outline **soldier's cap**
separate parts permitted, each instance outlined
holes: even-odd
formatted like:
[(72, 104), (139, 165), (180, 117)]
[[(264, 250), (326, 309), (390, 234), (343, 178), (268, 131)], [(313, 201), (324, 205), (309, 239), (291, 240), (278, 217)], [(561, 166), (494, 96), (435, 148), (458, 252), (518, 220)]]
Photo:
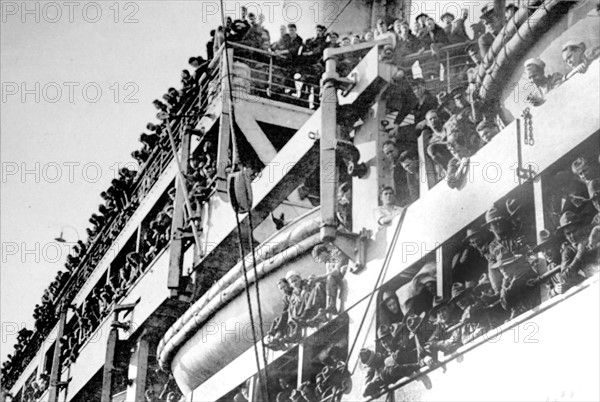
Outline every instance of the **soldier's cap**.
[(531, 65), (534, 65), (542, 69), (542, 70), (545, 69), (546, 63), (539, 58), (530, 58), (524, 62), (524, 67), (526, 68)]
[(447, 13), (442, 14), (440, 18), (441, 22), (442, 21), (447, 17), (451, 17), (449, 18), (455, 19), (455, 15), (449, 12), (445, 12)]
[(418, 20), (423, 17), (428, 18), (430, 17), (427, 14), (423, 13), (420, 14), (415, 17), (415, 20)]
[(484, 273), (485, 274), (482, 274), (479, 280), (477, 285), (473, 288), (473, 292), (478, 294), (482, 294), (489, 290), (493, 289), (488, 274)]
[(479, 237), (484, 235), (485, 234), (485, 230), (481, 228), (479, 229), (468, 228), (466, 234), (465, 238), (463, 239), (463, 243), (469, 243), (470, 240), (476, 238), (474, 237)]
[(451, 291), (451, 297), (448, 303), (452, 303), (469, 294), (473, 292), (473, 288), (467, 287), (462, 283), (460, 282), (456, 282), (452, 284)]
[(567, 50), (569, 48), (578, 48), (584, 50), (586, 50), (586, 46), (584, 42), (578, 42), (574, 40), (570, 40), (568, 41), (562, 45), (562, 50), (563, 52)]
[(375, 363), (376, 353), (373, 351), (369, 349), (364, 348), (360, 350), (359, 355), (360, 360), (363, 365), (370, 367)]
[(486, 221), (482, 226), (482, 227), (486, 227), (490, 225), (491, 223), (507, 219), (507, 215), (500, 211), (497, 207), (493, 206), (486, 212), (485, 217)]
[(536, 245), (532, 250), (534, 252), (538, 252), (542, 250), (546, 245), (550, 245), (559, 242), (559, 237), (554, 234), (552, 234), (549, 230), (545, 229), (542, 229), (539, 233), (539, 241)]
[(473, 51), (477, 53), (479, 53), (479, 47), (477, 43), (471, 43), (473, 44), (469, 44), (465, 49), (466, 52)]
[(390, 337), (395, 338), (404, 328), (404, 324), (399, 323), (395, 323), (390, 325), (381, 324), (377, 330), (377, 339), (374, 341), (379, 342), (384, 339)]
[(490, 7), (485, 7), (483, 8), (482, 9), (482, 14), (480, 17), (481, 20), (488, 21), (488, 22), (496, 18), (496, 13), (494, 8), (493, 7), (489, 8)]
[(433, 318), (435, 318), (440, 308), (449, 304), (449, 300), (448, 300), (442, 296), (435, 296), (433, 301), (433, 305), (429, 312), (429, 316)]
[(561, 232), (566, 228), (573, 225), (579, 224), (583, 221), (579, 215), (572, 211), (565, 211), (561, 216), (559, 221), (559, 225), (556, 229), (557, 233)]
[(299, 273), (297, 271), (291, 270), (285, 274), (285, 279), (289, 282), (291, 277), (296, 276), (301, 277)]
[(327, 28), (323, 25), (318, 24), (317, 26), (316, 24), (316, 29), (322, 30), (325, 31), (326, 29)]
[(600, 178), (597, 178), (592, 180), (588, 183), (587, 188), (589, 195), (589, 196), (588, 200), (592, 200), (600, 195)]

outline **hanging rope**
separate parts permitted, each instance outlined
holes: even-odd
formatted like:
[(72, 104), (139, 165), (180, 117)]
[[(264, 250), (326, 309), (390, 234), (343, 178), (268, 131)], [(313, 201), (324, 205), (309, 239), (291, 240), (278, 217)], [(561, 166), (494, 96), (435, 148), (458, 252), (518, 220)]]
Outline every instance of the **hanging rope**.
[(328, 30), (336, 21), (337, 23), (337, 18), (341, 15), (350, 4), (353, 0), (349, 0), (340, 11), (334, 18), (332, 18), (331, 22), (327, 25), (326, 30)]
[[(266, 348), (263, 341), (265, 337), (264, 332), (264, 324), (262, 316), (261, 300), (259, 286), (259, 281), (255, 251), (253, 235), (254, 229), (252, 221), (252, 217), (251, 210), (249, 210), (248, 215), (250, 231), (249, 235), (250, 245), (252, 252), (253, 271), (255, 276), (255, 288), (257, 300), (258, 308), (259, 325), (261, 339), (261, 343), (264, 367), (265, 367), (265, 384), (268, 384), (267, 361), (266, 352)], [(266, 385), (267, 391), (267, 400), (269, 400), (269, 391)]]
[[(239, 241), (239, 249), (244, 277), (246, 295), (250, 318), (250, 323), (252, 327), (253, 343), (257, 368), (257, 373), (260, 379), (260, 359), (258, 354), (257, 337), (250, 294), (250, 288), (245, 260), (245, 255), (242, 240), (242, 234), (238, 211), (236, 209), (236, 223)], [(224, 38), (224, 47), (221, 57), (226, 57), (225, 61), (227, 70), (227, 76), (229, 92), (229, 123), (232, 142), (232, 169), (234, 171), (239, 162), (237, 151), (237, 145), (234, 126), (234, 113), (232, 87), (230, 62), (228, 53), (229, 45), (226, 32)], [(251, 217), (249, 214), (251, 231), (250, 236), (250, 244), (252, 252), (257, 298), (258, 311), (260, 324), (262, 354), (264, 367), (264, 387), (261, 387), (266, 396), (266, 401), (270, 401), (268, 385), (267, 362), (265, 346), (262, 342), (264, 338), (263, 329), (262, 311), (260, 305), (260, 295), (258, 285), (258, 278), (253, 240), (252, 235), (253, 230), (251, 221)], [(226, 26), (224, 8), (224, 0), (220, 0), (221, 12), (221, 20), (224, 30)]]
[[(346, 367), (356, 345), (359, 336), (366, 319), (368, 312), (376, 291), (381, 281), (384, 277), (387, 270), (389, 266), (390, 259), (398, 239), (403, 224), (407, 209), (405, 208), (402, 212), (396, 230), (392, 239), (388, 253), (387, 253), (381, 270), (374, 285), (372, 292), (370, 293), (369, 300), (354, 339), (346, 360)], [(354, 369), (352, 373), (354, 373)]]
[[(239, 252), (241, 260), (244, 280), (245, 284), (245, 291), (248, 307), (250, 322), (252, 331), (253, 341), (253, 345), (257, 370), (260, 380), (260, 360), (258, 352), (257, 339), (256, 330), (253, 315), (253, 311), (249, 289), (250, 286), (248, 278), (246, 265), (244, 257), (245, 257), (244, 249), (242, 241), (242, 235), (241, 226), (239, 218), (239, 214), (235, 211), (237, 231), (238, 235), (239, 243)], [(264, 391), (268, 392), (268, 387), (265, 381)], [(267, 368), (265, 364), (265, 374)], [(269, 400), (268, 396), (265, 400)]]

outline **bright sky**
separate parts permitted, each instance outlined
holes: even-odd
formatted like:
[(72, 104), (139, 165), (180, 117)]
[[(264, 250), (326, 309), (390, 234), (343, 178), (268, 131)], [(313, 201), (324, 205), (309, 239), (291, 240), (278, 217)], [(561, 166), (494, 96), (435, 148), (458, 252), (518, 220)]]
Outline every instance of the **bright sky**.
[[(151, 104), (152, 100), (161, 97), (169, 86), (180, 87), (180, 70), (190, 67), (186, 63), (190, 56), (204, 54), (209, 30), (220, 24), (219, 1), (105, 1), (89, 2), (7, 1), (1, 0), (0, 68), (2, 72), (1, 135), (1, 255), (0, 311), (1, 329), (0, 358), (4, 361), (7, 354), (13, 352), (17, 331), (24, 326), (33, 327), (32, 309), (64, 263), (69, 248), (54, 241), (64, 226), (64, 236), (68, 241), (84, 240), (89, 217), (101, 202), (99, 193), (107, 188), (116, 171), (126, 164), (133, 164), (130, 153), (141, 146), (137, 139), (148, 121), (155, 121), (156, 111)], [(278, 36), (278, 26), (286, 21), (279, 2), (228, 2), (227, 13), (234, 17), (241, 4), (260, 7), (267, 18), (266, 25), (275, 40)], [(439, 16), (442, 11), (457, 12), (463, 1), (454, 2), (455, 8), (442, 9), (439, 2), (416, 2), (415, 10)], [(306, 39), (314, 34), (301, 29), (299, 33)], [(303, 18), (298, 27), (315, 24)], [(299, 1), (305, 9), (316, 2)], [(338, 8), (347, 1), (335, 0)]]

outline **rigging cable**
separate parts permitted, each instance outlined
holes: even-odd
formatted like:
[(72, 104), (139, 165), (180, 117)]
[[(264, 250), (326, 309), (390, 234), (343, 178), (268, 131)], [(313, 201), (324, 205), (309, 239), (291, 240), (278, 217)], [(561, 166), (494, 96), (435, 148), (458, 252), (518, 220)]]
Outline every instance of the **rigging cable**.
[[(248, 215), (250, 231), (249, 235), (250, 245), (252, 252), (253, 271), (255, 278), (255, 288), (257, 300), (258, 309), (259, 325), (261, 340), (262, 353), (265, 370), (265, 381), (268, 385), (267, 362), (266, 347), (264, 344), (264, 324), (262, 314), (261, 301), (259, 287), (259, 278), (258, 273), (255, 253), (254, 240), (253, 235), (254, 229), (252, 221), (252, 217), (251, 208), (249, 209)], [(269, 400), (269, 391), (267, 386), (267, 400)]]
[[(384, 278), (384, 274), (386, 273), (390, 263), (391, 257), (399, 236), (406, 214), (407, 208), (404, 208), (399, 219), (398, 225), (395, 232), (391, 242), (390, 243), (390, 247), (387, 254), (385, 259), (381, 270), (374, 285), (373, 290), (369, 297), (368, 303), (366, 307), (359, 326), (354, 339), (346, 360), (346, 365), (347, 365), (355, 347), (359, 336), (365, 321), (371, 304), (376, 291), (379, 285), (380, 281)], [(354, 369), (352, 373), (354, 373)]]
[(350, 4), (354, 0), (349, 0), (340, 11), (340, 12), (335, 15), (332, 19), (328, 26), (327, 24), (326, 31), (336, 22), (337, 22), (337, 18), (341, 15)]
[[(230, 63), (228, 52), (228, 42), (226, 29), (226, 22), (224, 10), (224, 0), (220, 0), (222, 25), (224, 30), (224, 46), (221, 56), (226, 58), (227, 77), (229, 90), (229, 121), (232, 140), (232, 167), (234, 170), (239, 160), (237, 152), (237, 146), (234, 128), (234, 113)], [(244, 277), (247, 300), (250, 318), (250, 323), (252, 327), (253, 343), (257, 368), (257, 374), (260, 379), (260, 360), (258, 352), (256, 328), (254, 322), (253, 311), (251, 303), (250, 290), (244, 251), (242, 240), (242, 234), (238, 211), (235, 210), (236, 224), (238, 233), (240, 257), (242, 261), (242, 266)], [(258, 284), (258, 278), (252, 234), (253, 230), (251, 218), (251, 214), (249, 212), (250, 226), (250, 241), (252, 252), (257, 298), (257, 302), (260, 326), (262, 354), (264, 367), (264, 387), (260, 387), (266, 395), (266, 401), (270, 401), (268, 381), (266, 350), (263, 342), (264, 338), (263, 328), (262, 311), (260, 305), (260, 296)]]
[[(243, 274), (245, 285), (245, 290), (251, 326), (253, 339), (253, 347), (255, 355), (255, 359), (257, 367), (257, 373), (260, 379), (260, 360), (256, 343), (257, 338), (255, 325), (253, 316), (253, 312), (250, 295), (249, 288), (250, 287), (248, 277), (243, 244), (242, 239), (242, 235), (241, 226), (237, 209), (235, 212), (238, 237), (239, 250), (242, 266)], [(266, 382), (263, 390), (269, 390)], [(265, 365), (265, 374), (267, 369)], [(266, 400), (269, 401), (268, 397)]]

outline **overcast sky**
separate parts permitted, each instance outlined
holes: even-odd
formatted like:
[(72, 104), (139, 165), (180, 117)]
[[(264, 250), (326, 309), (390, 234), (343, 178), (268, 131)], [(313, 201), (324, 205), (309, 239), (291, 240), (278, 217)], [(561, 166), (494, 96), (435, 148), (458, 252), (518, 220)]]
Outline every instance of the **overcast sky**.
[[(2, 259), (1, 263), (0, 308), (2, 326), (1, 359), (12, 353), (16, 331), (24, 326), (33, 327), (32, 311), (42, 294), (64, 263), (69, 248), (53, 240), (64, 229), (64, 236), (68, 241), (84, 240), (89, 218), (101, 201), (99, 193), (108, 187), (118, 168), (134, 164), (129, 154), (140, 146), (138, 139), (147, 122), (154, 121), (156, 112), (150, 101), (163, 95), (170, 86), (180, 87), (180, 70), (188, 68), (187, 61), (191, 55), (204, 55), (209, 30), (220, 24), (219, 1), (148, 1), (134, 2), (121, 1), (73, 2), (1, 1), (0, 63), (2, 87), (0, 152), (2, 161), (1, 224)], [(266, 25), (276, 40), (279, 25), (288, 22), (281, 6), (259, 2), (228, 2), (227, 11), (232, 17), (243, 3), (260, 7), (267, 18)], [(439, 16), (442, 11), (451, 11), (450, 2), (416, 2), (415, 9)], [(301, 1), (305, 19), (311, 15), (305, 9), (316, 2)], [(452, 2), (457, 11), (464, 3), (478, 4), (482, 2)], [(312, 36), (312, 32), (299, 32), (305, 38)], [(338, 6), (347, 2), (335, 0)]]

